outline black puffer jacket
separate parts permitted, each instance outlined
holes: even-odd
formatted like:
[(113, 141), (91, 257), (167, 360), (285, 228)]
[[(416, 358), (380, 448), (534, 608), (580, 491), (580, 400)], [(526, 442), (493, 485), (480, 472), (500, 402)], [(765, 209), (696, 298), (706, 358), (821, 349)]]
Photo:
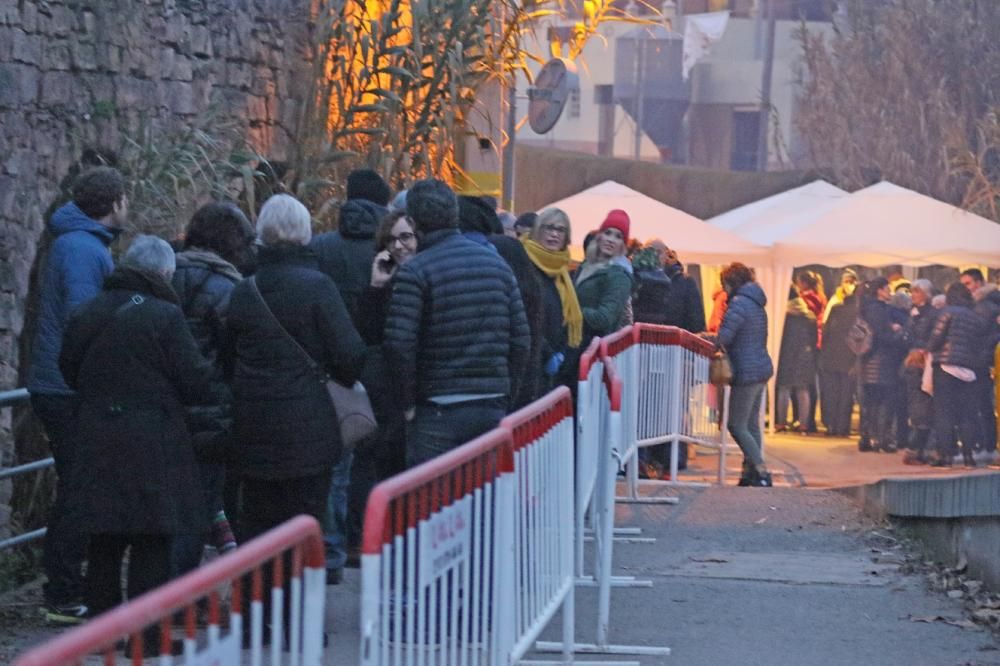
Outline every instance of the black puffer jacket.
[(129, 533), (162, 534), (197, 533), (207, 527), (208, 507), (204, 506), (194, 453), (185, 422), (185, 406), (208, 402), (212, 367), (199, 353), (171, 288), (165, 279), (121, 267), (106, 278), (103, 291), (71, 318), (62, 346), (59, 367), (69, 386), (77, 391), (81, 400), (70, 440), (82, 464), (75, 467), (68, 480), (72, 498), (71, 518), (87, 533)]
[(800, 387), (809, 386), (815, 383), (817, 365), (816, 334), (817, 320), (815, 315), (800, 296), (789, 300), (783, 330), (776, 382), (778, 386)]
[(231, 425), (231, 393), (224, 379), (220, 355), (225, 336), (224, 328), (231, 292), (242, 277), (236, 268), (213, 252), (192, 248), (177, 254), (177, 266), (172, 282), (189, 327), (202, 355), (215, 366), (212, 384), (213, 405), (189, 408), (188, 417), (189, 426), (197, 450), (205, 456), (214, 458), (223, 454), (225, 439)]
[(404, 408), (437, 396), (460, 394), (501, 394), (509, 398), (517, 393), (517, 383), (524, 374), (530, 347), (530, 332), (518, 286), (511, 270), (497, 253), (464, 238), (453, 228), (433, 232), (424, 237), (420, 252), (399, 269), (393, 280), (393, 292), (385, 331), (384, 348), (388, 361), (402, 390)]
[(926, 349), (937, 318), (938, 311), (928, 302), (921, 306), (913, 306), (910, 311), (910, 345), (911, 349)]
[[(226, 360), (232, 376), (234, 426), (231, 464), (243, 475), (257, 478), (280, 479), (313, 475), (327, 470), (341, 458), (341, 444), (333, 410), (323, 382), (284, 333), (278, 330), (246, 280), (233, 289), (227, 323)], [(365, 356), (365, 346), (349, 318), (339, 294), (332, 281), (317, 269), (315, 257), (307, 248), (287, 246), (261, 249), (255, 280), (261, 294), (283, 327), (330, 376), (348, 387), (358, 379)]]
[(853, 294), (831, 308), (824, 324), (822, 336), (823, 344), (819, 354), (819, 361), (821, 369), (825, 372), (848, 372), (855, 365), (857, 358), (847, 344), (848, 333), (856, 321), (858, 314), (858, 298), (857, 294)]
[(995, 348), (1000, 342), (1000, 290), (995, 284), (986, 284), (973, 294), (976, 302), (975, 311), (986, 320), (988, 330), (987, 335), (987, 341), (984, 347), (985, 356), (983, 360), (983, 367), (989, 367), (993, 365)]
[(380, 222), (387, 212), (384, 207), (364, 199), (352, 199), (345, 202), (340, 209), (338, 231), (321, 234), (313, 239), (311, 246), (317, 257), (319, 269), (332, 278), (353, 321), (357, 325), (357, 301), (369, 284), (375, 252), (375, 234)]
[(928, 350), (932, 352), (935, 364), (947, 364), (966, 368), (979, 372), (984, 371), (983, 361), (986, 356), (987, 336), (988, 326), (986, 320), (971, 308), (949, 305), (942, 310), (936, 321), (928, 342)]
[[(861, 303), (860, 315), (869, 325), (873, 333), (872, 349), (861, 358), (861, 384), (866, 385), (891, 385), (899, 381), (899, 372), (908, 348), (908, 337), (906, 327), (908, 323), (907, 313), (875, 298), (868, 298)], [(893, 324), (900, 324), (900, 331), (893, 330)]]
[(677, 263), (665, 268), (665, 274), (671, 281), (671, 291), (670, 296), (666, 301), (663, 317), (664, 325), (675, 326), (698, 334), (706, 330), (705, 313), (700, 291), (695, 280), (686, 274), (682, 263)]

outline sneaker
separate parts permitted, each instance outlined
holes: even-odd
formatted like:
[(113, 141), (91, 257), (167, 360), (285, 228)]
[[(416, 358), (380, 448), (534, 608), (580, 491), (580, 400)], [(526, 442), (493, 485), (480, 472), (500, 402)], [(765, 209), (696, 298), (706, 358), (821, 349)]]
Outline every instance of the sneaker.
[(770, 472), (758, 472), (755, 477), (751, 482), (751, 487), (773, 487), (772, 477)]
[(79, 602), (69, 602), (62, 604), (55, 604), (47, 603), (44, 608), (46, 622), (57, 624), (72, 625), (85, 623), (88, 618), (88, 610), (87, 606)]

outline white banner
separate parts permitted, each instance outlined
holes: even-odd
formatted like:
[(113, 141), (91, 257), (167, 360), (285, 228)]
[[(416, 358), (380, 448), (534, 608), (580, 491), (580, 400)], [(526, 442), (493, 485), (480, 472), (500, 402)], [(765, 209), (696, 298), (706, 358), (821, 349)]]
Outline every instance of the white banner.
[(688, 15), (684, 17), (685, 25), (683, 47), (682, 70), (683, 79), (687, 80), (694, 65), (707, 54), (712, 44), (720, 40), (725, 31), (730, 13), (729, 11)]
[(459, 501), (431, 516), (419, 526), (420, 536), (419, 577), (418, 583), (421, 588), (428, 586), (447, 572), (469, 558), (471, 541), (471, 497), (467, 496)]

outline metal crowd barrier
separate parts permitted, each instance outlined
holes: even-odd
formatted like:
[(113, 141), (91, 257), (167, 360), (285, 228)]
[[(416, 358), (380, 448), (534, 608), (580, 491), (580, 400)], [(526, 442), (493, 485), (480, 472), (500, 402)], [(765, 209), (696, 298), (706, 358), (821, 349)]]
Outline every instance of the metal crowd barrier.
[(563, 612), (564, 661), (572, 658), (574, 619), (574, 479), (572, 466), (565, 463), (573, 456), (572, 400), (567, 389), (560, 388), (507, 418), (492, 432), (377, 486), (370, 495), (365, 518), (362, 563), (362, 628), (361, 646), (362, 664), (512, 664), (522, 659), (557, 612)]
[[(141, 664), (143, 630), (160, 625), (159, 665), (171, 665), (175, 616), (183, 613), (183, 664), (238, 664), (243, 662), (244, 626), (243, 595), (250, 594), (250, 614), (247, 663), (261, 665), (265, 648), (264, 597), (265, 575), (272, 579), (270, 625), (270, 664), (288, 663), (315, 666), (324, 663), (325, 552), (320, 526), (313, 517), (299, 516), (184, 576), (124, 604), (24, 654), (15, 661), (13, 666), (59, 666), (84, 663), (88, 656), (99, 652), (107, 664), (114, 664), (119, 641), (127, 637), (132, 643), (134, 664)], [(199, 633), (197, 623), (198, 607), (208, 601), (207, 631)], [(223, 622), (223, 591), (228, 584), (231, 588), (228, 629)], [(285, 632), (285, 583), (290, 588), (289, 630)]]
[(604, 376), (604, 366), (599, 354), (601, 338), (595, 338), (581, 356), (577, 391), (575, 472), (576, 476), (575, 533), (576, 548), (575, 555), (576, 573), (578, 577), (584, 577), (584, 542), (588, 514), (592, 515), (592, 505), (598, 478), (598, 462), (602, 444), (602, 424), (601, 415), (606, 409), (606, 393), (603, 388)]
[[(54, 465), (54, 459), (51, 457), (9, 468), (0, 468), (0, 480), (42, 470)], [(44, 527), (26, 533), (5, 539), (0, 541), (0, 551), (42, 538), (48, 530)], [(9, 407), (28, 402), (30, 398), (29, 392), (23, 388), (0, 392), (0, 408)]]

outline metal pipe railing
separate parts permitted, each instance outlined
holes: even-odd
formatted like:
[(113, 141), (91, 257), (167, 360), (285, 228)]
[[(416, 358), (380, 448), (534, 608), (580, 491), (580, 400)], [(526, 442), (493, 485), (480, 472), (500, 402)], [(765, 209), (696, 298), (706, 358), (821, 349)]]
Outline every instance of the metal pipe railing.
[[(54, 459), (51, 457), (9, 468), (0, 468), (0, 481), (20, 475), (45, 469), (54, 465)], [(46, 533), (47, 529), (43, 527), (35, 530), (0, 541), (0, 551), (42, 538)], [(29, 392), (24, 388), (0, 392), (0, 408), (11, 407), (28, 401), (30, 397)]]

